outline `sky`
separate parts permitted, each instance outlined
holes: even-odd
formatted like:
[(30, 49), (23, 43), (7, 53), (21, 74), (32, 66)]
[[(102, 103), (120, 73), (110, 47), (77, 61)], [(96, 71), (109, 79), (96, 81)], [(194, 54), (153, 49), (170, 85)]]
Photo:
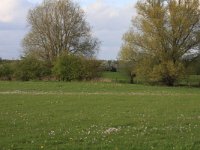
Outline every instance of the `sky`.
[[(137, 0), (73, 0), (78, 2), (85, 12), (87, 21), (88, 21), (92, 28), (93, 35), (98, 38), (101, 42), (100, 50), (96, 57), (99, 59), (117, 59), (118, 54), (122, 43), (122, 38), (123, 34), (127, 31), (131, 24), (131, 20), (135, 13), (135, 9), (134, 6)], [(26, 17), (29, 9), (30, 9), (40, 4), (42, 0), (1, 0), (0, 11), (0, 57), (4, 59), (18, 59), (23, 54), (23, 50), (21, 46), (21, 41), (28, 31), (28, 25), (26, 21)]]

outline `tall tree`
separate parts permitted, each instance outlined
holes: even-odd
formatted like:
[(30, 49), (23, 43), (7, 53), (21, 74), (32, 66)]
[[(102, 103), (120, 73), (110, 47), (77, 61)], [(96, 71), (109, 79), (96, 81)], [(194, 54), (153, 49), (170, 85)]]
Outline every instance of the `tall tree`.
[(91, 31), (90, 27), (86, 21), (84, 12), (77, 3), (75, 3), (70, 0), (45, 0), (42, 4), (29, 11), (28, 18), (28, 22), (30, 26), (30, 31), (26, 36), (23, 41), (24, 51), (26, 55), (35, 55), (51, 63), (54, 59), (63, 53), (68, 53), (76, 55), (81, 55), (86, 57), (90, 57), (94, 56), (97, 51), (99, 43), (97, 39), (93, 37)]
[(131, 29), (123, 36), (129, 38), (124, 38), (124, 43), (121, 50), (121, 59), (125, 61), (129, 61), (130, 57), (135, 59), (138, 54), (143, 57), (141, 58), (140, 62), (134, 69), (137, 70), (137, 74), (146, 76), (148, 80), (155, 81), (161, 81), (168, 85), (173, 85), (176, 81), (183, 73), (184, 69), (184, 65), (183, 61), (185, 56), (191, 53), (199, 53), (200, 49), (200, 7), (199, 0), (165, 0), (167, 1), (159, 0), (139, 0), (136, 6), (137, 12), (137, 16), (133, 20)]

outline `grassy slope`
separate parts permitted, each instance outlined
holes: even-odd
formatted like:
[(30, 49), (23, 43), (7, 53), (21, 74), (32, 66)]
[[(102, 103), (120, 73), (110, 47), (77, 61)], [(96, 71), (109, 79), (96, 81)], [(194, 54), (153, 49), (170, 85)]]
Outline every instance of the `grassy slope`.
[[(182, 88), (155, 87), (138, 85), (103, 83), (76, 83), (40, 82), (0, 82), (0, 149), (58, 149), (137, 149), (200, 149), (200, 89), (196, 88)], [(115, 128), (119, 131), (109, 134), (103, 133), (110, 128)], [(4, 92), (11, 92), (16, 91), (24, 91), (28, 93), (7, 93)], [(36, 92), (41, 92), (38, 96)], [(94, 95), (87, 93), (97, 93)]]

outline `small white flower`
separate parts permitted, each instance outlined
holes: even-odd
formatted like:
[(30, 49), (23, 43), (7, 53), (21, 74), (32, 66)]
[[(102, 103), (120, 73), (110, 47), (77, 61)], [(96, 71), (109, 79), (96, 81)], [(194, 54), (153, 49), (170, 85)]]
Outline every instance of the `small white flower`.
[(119, 131), (120, 131), (120, 129), (114, 128), (110, 128), (106, 130), (105, 129), (104, 134), (108, 134), (115, 133)]
[(90, 133), (90, 131), (88, 131), (88, 136)]
[(50, 131), (49, 135), (54, 136), (55, 136), (55, 131)]

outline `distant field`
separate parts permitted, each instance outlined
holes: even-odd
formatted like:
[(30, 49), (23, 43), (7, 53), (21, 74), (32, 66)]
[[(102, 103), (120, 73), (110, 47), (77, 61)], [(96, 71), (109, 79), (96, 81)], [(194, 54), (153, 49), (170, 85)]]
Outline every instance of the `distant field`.
[(104, 72), (103, 74), (103, 78), (106, 78), (112, 80), (114, 82), (128, 83), (130, 81), (128, 77), (128, 75), (127, 77), (124, 73), (118, 72)]
[(195, 85), (200, 86), (200, 75), (191, 75), (187, 78), (182, 80), (181, 83), (187, 85)]
[[(109, 79), (113, 82), (124, 83), (129, 83), (130, 81), (129, 77), (123, 73), (121, 72), (104, 72), (103, 74), (103, 78)], [(189, 86), (200, 86), (200, 75), (191, 75), (187, 77), (180, 80), (177, 84)], [(145, 82), (140, 79), (135, 78), (135, 83), (142, 83)]]
[(66, 83), (54, 82), (0, 82), (0, 150), (16, 149), (33, 150), (44, 149), (48, 150), (89, 149), (125, 150), (132, 149), (142, 150), (151, 149), (169, 149), (186, 150), (190, 149), (195, 150), (200, 150), (200, 88), (178, 87), (164, 87), (137, 85), (113, 83), (77, 82)]

